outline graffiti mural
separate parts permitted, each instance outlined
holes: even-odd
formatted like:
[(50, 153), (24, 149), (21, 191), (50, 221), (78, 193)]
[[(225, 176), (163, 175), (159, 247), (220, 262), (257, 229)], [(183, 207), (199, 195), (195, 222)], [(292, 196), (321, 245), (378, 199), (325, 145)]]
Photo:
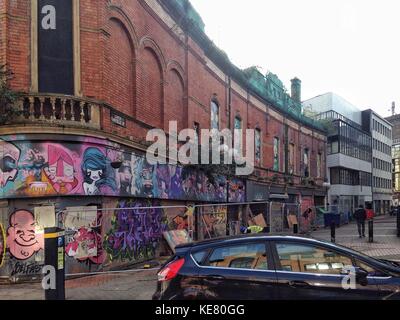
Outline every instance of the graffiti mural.
[(35, 224), (34, 215), (30, 212), (26, 210), (19, 210), (10, 215), (10, 225), (7, 231), (7, 246), (9, 249), (11, 256), (18, 260), (26, 260), (30, 258), (39, 251), (44, 249), (44, 239), (43, 234), (36, 234), (35, 229)]
[[(13, 143), (0, 139), (0, 195), (4, 198), (25, 198), (66, 195), (109, 196), (134, 197), (139, 198), (217, 202), (226, 202), (228, 197), (228, 186), (227, 179), (221, 175), (211, 179), (203, 172), (192, 168), (173, 165), (150, 165), (144, 157), (126, 149), (121, 150), (121, 146), (103, 140), (80, 137), (62, 137), (69, 140), (60, 142), (35, 140), (30, 141), (20, 135), (7, 138)], [(244, 189), (230, 190), (229, 197), (234, 201), (242, 201)], [(232, 187), (236, 186), (235, 182)]]
[(72, 241), (69, 242), (66, 247), (66, 252), (67, 256), (74, 258), (81, 262), (86, 262), (96, 264), (103, 264), (105, 256), (102, 245), (102, 238), (100, 234), (96, 230), (85, 228), (80, 228), (74, 235)]
[(203, 238), (205, 239), (209, 239), (221, 237), (225, 237), (227, 234), (227, 206), (213, 206), (205, 208), (201, 216), (202, 220)]
[(20, 150), (16, 146), (11, 143), (0, 140), (0, 187), (3, 188), (9, 182), (13, 182), (18, 174), (18, 162), (20, 158)]
[(6, 238), (5, 234), (4, 229), (1, 223), (0, 224), (0, 268), (3, 266), (5, 258), (6, 252)]
[(103, 248), (107, 253), (111, 261), (140, 261), (154, 257), (158, 246), (163, 236), (163, 232), (167, 230), (167, 223), (165, 220), (162, 209), (146, 208), (158, 205), (147, 201), (136, 201), (122, 200), (119, 204), (112, 219), (112, 227), (105, 237), (103, 244)]
[(104, 194), (111, 195), (116, 193), (117, 189), (116, 181), (113, 176), (114, 172), (112, 172), (111, 166), (111, 162), (101, 150), (97, 148), (91, 147), (86, 149), (83, 155), (82, 163), (81, 167), (84, 178), (84, 183), (83, 183), (85, 195), (100, 195)]
[[(65, 221), (65, 226), (67, 230), (76, 232), (66, 240), (66, 244), (65, 251), (67, 256), (75, 259), (80, 262), (99, 265), (103, 263), (105, 258), (105, 253), (103, 249), (103, 243), (101, 233), (101, 229), (103, 217), (101, 211), (95, 212), (95, 217), (93, 222), (93, 212), (91, 211), (85, 212), (83, 207), (82, 218), (84, 219), (77, 219), (74, 217), (66, 216)], [(88, 205), (88, 208), (97, 207)]]
[(245, 184), (243, 180), (237, 179), (231, 179), (229, 182), (229, 202), (234, 203), (240, 203), (245, 202), (246, 192)]

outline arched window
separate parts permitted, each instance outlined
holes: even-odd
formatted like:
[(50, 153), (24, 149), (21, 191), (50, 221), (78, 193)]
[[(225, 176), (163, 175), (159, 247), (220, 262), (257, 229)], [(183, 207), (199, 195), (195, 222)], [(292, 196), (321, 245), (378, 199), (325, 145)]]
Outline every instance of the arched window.
[(243, 144), (242, 119), (238, 116), (236, 116), (234, 120), (234, 145), (240, 155), (242, 154)]
[(279, 171), (280, 169), (280, 142), (279, 138), (275, 137), (274, 140), (274, 147), (273, 151), (274, 157), (273, 170), (275, 171)]
[(211, 129), (214, 129), (219, 130), (219, 124), (220, 119), (219, 110), (219, 106), (216, 101), (212, 100), (211, 103)]
[(262, 146), (261, 137), (261, 130), (257, 128), (255, 131), (255, 160), (257, 165), (261, 165), (261, 160), (262, 162), (261, 155), (262, 157), (261, 150)]

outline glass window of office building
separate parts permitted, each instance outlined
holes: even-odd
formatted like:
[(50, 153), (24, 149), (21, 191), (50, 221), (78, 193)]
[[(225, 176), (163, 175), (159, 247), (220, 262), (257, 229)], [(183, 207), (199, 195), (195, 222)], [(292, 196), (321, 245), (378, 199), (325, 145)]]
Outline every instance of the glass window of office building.
[(364, 132), (359, 128), (341, 120), (334, 120), (329, 131), (328, 144), (328, 154), (334, 154), (339, 153), (355, 158), (369, 162), (372, 160), (372, 138), (368, 133)]

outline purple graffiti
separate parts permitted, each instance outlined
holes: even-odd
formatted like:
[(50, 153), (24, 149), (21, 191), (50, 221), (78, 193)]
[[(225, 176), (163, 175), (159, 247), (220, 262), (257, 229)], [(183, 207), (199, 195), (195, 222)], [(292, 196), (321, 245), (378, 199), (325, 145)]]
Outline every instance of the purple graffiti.
[(123, 261), (141, 260), (155, 256), (155, 251), (162, 237), (163, 232), (167, 229), (167, 224), (163, 220), (163, 211), (160, 209), (150, 208), (150, 202), (140, 202), (122, 201), (118, 207), (123, 210), (117, 210), (115, 214), (112, 228), (105, 238), (104, 245), (105, 250), (111, 256), (112, 260), (119, 259)]

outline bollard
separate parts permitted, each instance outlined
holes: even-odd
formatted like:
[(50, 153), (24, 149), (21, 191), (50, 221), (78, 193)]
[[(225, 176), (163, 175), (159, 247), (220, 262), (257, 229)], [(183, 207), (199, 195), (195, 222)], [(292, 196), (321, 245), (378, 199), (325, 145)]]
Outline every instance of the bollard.
[(298, 224), (294, 224), (293, 227), (293, 232), (294, 234), (298, 234)]
[(55, 271), (55, 279), (50, 279), (55, 281), (55, 288), (45, 290), (45, 300), (65, 300), (65, 231), (58, 228), (46, 228), (44, 233), (45, 245), (45, 265), (53, 267)]
[(397, 236), (400, 237), (400, 210), (397, 210)]
[(372, 220), (368, 221), (369, 235), (369, 242), (372, 243), (374, 242), (374, 222), (375, 221)]
[(336, 224), (333, 220), (331, 223), (331, 241), (332, 243), (336, 243)]

